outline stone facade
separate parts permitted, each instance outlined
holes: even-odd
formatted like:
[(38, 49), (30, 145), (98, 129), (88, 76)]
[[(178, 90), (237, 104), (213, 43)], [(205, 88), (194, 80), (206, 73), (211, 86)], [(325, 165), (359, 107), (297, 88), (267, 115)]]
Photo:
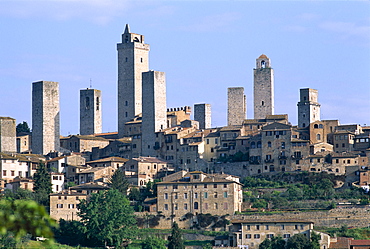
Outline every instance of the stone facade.
[(157, 211), (167, 217), (173, 217), (176, 222), (181, 220), (184, 215), (188, 213), (197, 214), (199, 213), (215, 215), (222, 215), (233, 214), (237, 211), (241, 211), (242, 196), (241, 185), (238, 177), (234, 177), (230, 175), (218, 174), (205, 174), (199, 171), (195, 171), (185, 174), (187, 175), (180, 174), (177, 180), (170, 177), (171, 181), (164, 178), (162, 182), (157, 183)]
[(16, 144), (16, 120), (12, 118), (8, 117), (0, 117), (0, 152), (15, 152), (17, 151)]
[(254, 119), (264, 119), (268, 115), (274, 115), (274, 72), (272, 68), (271, 69), (271, 64), (270, 60), (266, 55), (262, 54), (259, 58), (256, 59), (256, 67), (254, 70)]
[(125, 129), (125, 123), (135, 118), (135, 116), (142, 112), (142, 72), (146, 72), (149, 71), (149, 52), (150, 46), (144, 43), (144, 36), (139, 34), (131, 33), (128, 25), (127, 24), (125, 30), (122, 36), (122, 43), (117, 44), (118, 58), (118, 129), (119, 137), (123, 137)]
[(76, 173), (76, 178), (78, 179), (78, 183), (81, 184), (93, 182), (107, 182), (110, 177), (114, 174), (115, 170), (113, 167), (96, 167), (94, 168), (90, 168), (81, 170), (80, 172)]
[(142, 143), (141, 150), (142, 148), (141, 155), (144, 156), (156, 156), (155, 145), (156, 133), (167, 128), (166, 97), (166, 90), (165, 73), (156, 71), (150, 71), (142, 73), (142, 97), (143, 95), (142, 104), (143, 109), (142, 118), (142, 137), (141, 141)]
[(242, 87), (231, 87), (229, 88), (228, 89), (228, 109), (227, 120), (228, 126), (237, 125), (241, 125), (243, 121), (246, 117), (246, 97), (244, 94), (244, 88)]
[(58, 151), (60, 146), (60, 118), (59, 109), (60, 111), (59, 102), (59, 82), (42, 81), (32, 83), (32, 153), (45, 155), (52, 151)]
[(31, 152), (31, 135), (29, 134), (20, 134), (18, 135), (17, 135), (16, 139), (17, 153)]
[(316, 121), (320, 121), (320, 105), (318, 102), (318, 90), (314, 89), (306, 88), (304, 89), (300, 89), (300, 100), (297, 105), (298, 107), (298, 127), (303, 128), (307, 127), (307, 126)]
[(202, 129), (206, 129), (211, 128), (211, 105), (209, 104), (205, 104), (205, 103), (203, 104), (195, 104), (194, 107), (194, 120), (198, 121), (199, 123), (199, 128)]
[(61, 219), (68, 220), (80, 220), (80, 218), (77, 214), (78, 210), (77, 206), (80, 202), (80, 200), (88, 198), (86, 194), (78, 193), (72, 193), (64, 192), (66, 193), (62, 193), (50, 194), (49, 198), (50, 202), (50, 217), (58, 221)]
[(101, 102), (102, 104), (101, 92), (100, 90), (92, 89), (84, 89), (80, 91), (80, 135), (89, 135), (103, 132), (102, 131), (102, 111)]
[(91, 152), (93, 147), (105, 148), (108, 144), (109, 146), (109, 140), (102, 137), (98, 137), (89, 135), (72, 135), (70, 136), (61, 138), (60, 140), (61, 144), (60, 146), (72, 152)]

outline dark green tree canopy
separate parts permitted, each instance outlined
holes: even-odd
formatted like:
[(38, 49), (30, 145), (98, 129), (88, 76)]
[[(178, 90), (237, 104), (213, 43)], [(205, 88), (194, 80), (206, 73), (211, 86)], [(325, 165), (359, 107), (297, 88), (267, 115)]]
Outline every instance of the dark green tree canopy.
[(185, 249), (181, 228), (180, 230), (176, 222), (174, 222), (172, 227), (171, 236), (168, 237), (169, 244), (168, 245), (168, 249)]
[(89, 200), (81, 200), (78, 214), (81, 218), (81, 222), (85, 225), (87, 239), (94, 242), (96, 246), (119, 246), (131, 239), (135, 238), (137, 231), (136, 221), (134, 217), (132, 208), (130, 207), (129, 202), (117, 189), (111, 189), (110, 190), (92, 194)]
[(16, 127), (16, 132), (17, 134), (23, 132), (30, 132), (30, 129), (27, 122), (25, 121), (22, 122), (24, 123), (19, 123)]
[(127, 196), (127, 191), (129, 187), (129, 183), (126, 177), (125, 178), (125, 173), (121, 170), (119, 169), (118, 168), (110, 178), (108, 182), (108, 186), (119, 191), (120, 192), (124, 195)]
[(156, 237), (148, 236), (142, 243), (142, 249), (166, 249), (165, 243), (166, 241), (162, 239)]
[(52, 193), (52, 185), (50, 175), (47, 170), (45, 164), (40, 162), (37, 168), (37, 170), (33, 177), (34, 181), (34, 185), (33, 189), (35, 192), (35, 198), (37, 202), (45, 206), (49, 206), (49, 194)]

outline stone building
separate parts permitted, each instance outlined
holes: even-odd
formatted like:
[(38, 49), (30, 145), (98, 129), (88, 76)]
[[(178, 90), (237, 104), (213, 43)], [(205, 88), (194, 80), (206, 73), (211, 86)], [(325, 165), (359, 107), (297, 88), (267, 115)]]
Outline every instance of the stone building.
[(56, 157), (46, 161), (46, 165), (48, 169), (52, 172), (61, 173), (66, 173), (66, 167), (71, 166), (78, 166), (85, 165), (86, 160), (85, 159), (85, 158), (78, 154), (72, 154), (72, 155)]
[(141, 140), (142, 144), (141, 149), (142, 149), (141, 154), (143, 156), (156, 156), (155, 147), (156, 132), (158, 132), (166, 128), (167, 124), (166, 101), (166, 90), (165, 73), (156, 71), (150, 71), (142, 73), (142, 111), (142, 129), (141, 127), (142, 135)]
[(77, 206), (81, 202), (79, 201), (87, 198), (87, 194), (82, 193), (65, 191), (66, 192), (62, 192), (49, 195), (50, 205), (50, 217), (58, 221), (62, 219), (69, 221), (74, 220), (80, 220), (80, 218), (77, 214), (78, 210)]
[(194, 120), (198, 121), (199, 123), (199, 128), (202, 129), (206, 129), (211, 128), (211, 106), (212, 105), (203, 103), (204, 104), (195, 104), (194, 107)]
[(259, 58), (256, 59), (256, 67), (254, 70), (254, 119), (264, 119), (268, 115), (274, 115), (274, 72), (272, 68), (271, 69), (271, 64), (270, 60), (266, 55), (262, 54)]
[(316, 121), (320, 121), (320, 105), (318, 102), (318, 90), (314, 89), (306, 88), (302, 89), (300, 89), (300, 100), (297, 105), (298, 107), (298, 127), (303, 128), (307, 127), (307, 126)]
[(102, 103), (101, 95), (101, 91), (94, 89), (87, 89), (89, 88), (80, 90), (80, 135), (89, 135), (103, 132), (102, 131), (102, 112), (101, 101)]
[(130, 32), (130, 29), (127, 23), (124, 32), (122, 35), (122, 42), (117, 44), (118, 58), (118, 129), (119, 137), (124, 137), (125, 123), (135, 118), (135, 116), (142, 112), (142, 73), (149, 71), (149, 52), (150, 46), (144, 43), (144, 36)]
[(207, 174), (199, 171), (196, 171), (185, 174), (180, 174), (175, 180), (170, 174), (171, 180), (164, 178), (162, 182), (157, 183), (157, 211), (167, 217), (173, 217), (174, 221), (180, 221), (184, 215), (190, 213), (195, 215), (201, 213), (215, 215), (222, 215), (233, 214), (238, 211), (241, 211), (242, 195), (242, 184), (238, 182), (240, 178), (229, 175), (221, 174)]
[(60, 135), (59, 92), (59, 82), (42, 81), (32, 83), (32, 153), (45, 155), (52, 151), (58, 151), (60, 146)]
[(31, 151), (31, 133), (20, 133), (22, 134), (17, 134), (16, 141), (17, 153), (30, 153)]
[(15, 152), (17, 151), (16, 144), (16, 120), (12, 118), (8, 117), (0, 117), (0, 152)]
[(75, 174), (77, 179), (78, 179), (78, 183), (81, 184), (92, 182), (107, 182), (110, 177), (114, 174), (115, 170), (113, 167), (96, 167), (92, 168), (84, 169)]
[(109, 145), (109, 140), (102, 137), (100, 137), (89, 135), (71, 135), (67, 137), (62, 137), (60, 140), (60, 146), (72, 152), (92, 152), (92, 148), (95, 147), (103, 148)]
[(227, 120), (228, 126), (237, 125), (241, 125), (243, 121), (246, 117), (246, 97), (244, 94), (244, 88), (242, 87), (231, 87), (229, 88), (228, 89), (228, 101)]
[(55, 193), (62, 192), (60, 191), (64, 190), (64, 182), (65, 174), (63, 173), (57, 173), (54, 172), (50, 173), (50, 174), (52, 186), (52, 192)]
[(111, 167), (115, 169), (117, 169), (120, 167), (124, 166), (124, 165), (128, 160), (129, 159), (118, 157), (107, 157), (109, 158), (104, 158), (88, 162), (85, 164), (91, 167)]

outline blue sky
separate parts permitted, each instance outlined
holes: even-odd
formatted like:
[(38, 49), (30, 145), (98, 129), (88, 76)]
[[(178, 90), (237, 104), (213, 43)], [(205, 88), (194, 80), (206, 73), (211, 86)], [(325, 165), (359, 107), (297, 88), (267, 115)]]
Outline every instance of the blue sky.
[(212, 107), (212, 126), (226, 126), (227, 100), (227, 87), (244, 87), (247, 98), (247, 118), (253, 118), (253, 70), (256, 58), (263, 53), (268, 56), (275, 71), (275, 114), (289, 114), (289, 119), (293, 126), (297, 124), (297, 104), (299, 97), (299, 89), (308, 87), (318, 89), (321, 106), (321, 119), (339, 119), (341, 124), (370, 124), (370, 1), (148, 1), (101, 0), (37, 1), (0, 0), (0, 82), (1, 86), (0, 115), (16, 118), (18, 123), (24, 120), (31, 124), (31, 83), (40, 80), (58, 81), (60, 85), (61, 119), (61, 135), (79, 134), (79, 90), (88, 87), (91, 79), (93, 88), (102, 90), (103, 118), (103, 131), (117, 131), (117, 58), (116, 45), (120, 40), (126, 23), (130, 24), (131, 32), (145, 35), (145, 41), (150, 44), (150, 69), (166, 72), (167, 83), (167, 107), (191, 106), (195, 103), (210, 103)]

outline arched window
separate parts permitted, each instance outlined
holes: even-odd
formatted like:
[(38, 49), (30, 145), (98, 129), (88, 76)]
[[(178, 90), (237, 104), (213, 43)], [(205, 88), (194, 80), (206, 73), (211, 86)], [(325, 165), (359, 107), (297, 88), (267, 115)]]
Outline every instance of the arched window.
[(257, 148), (261, 148), (261, 141), (258, 141), (257, 144)]
[(252, 149), (256, 148), (255, 142), (251, 142), (251, 147)]
[(321, 140), (321, 135), (319, 134), (315, 135), (317, 136), (317, 140)]
[(321, 124), (319, 124), (319, 128), (322, 129), (323, 127), (323, 125)]
[(261, 61), (261, 68), (265, 68), (266, 66), (266, 65), (265, 61)]
[(314, 124), (314, 128), (319, 128), (318, 124)]
[(199, 206), (198, 202), (194, 202), (194, 209), (198, 209), (199, 207)]
[(270, 141), (268, 141), (267, 145), (268, 143), (268, 147), (272, 147), (270, 146), (272, 145)]

